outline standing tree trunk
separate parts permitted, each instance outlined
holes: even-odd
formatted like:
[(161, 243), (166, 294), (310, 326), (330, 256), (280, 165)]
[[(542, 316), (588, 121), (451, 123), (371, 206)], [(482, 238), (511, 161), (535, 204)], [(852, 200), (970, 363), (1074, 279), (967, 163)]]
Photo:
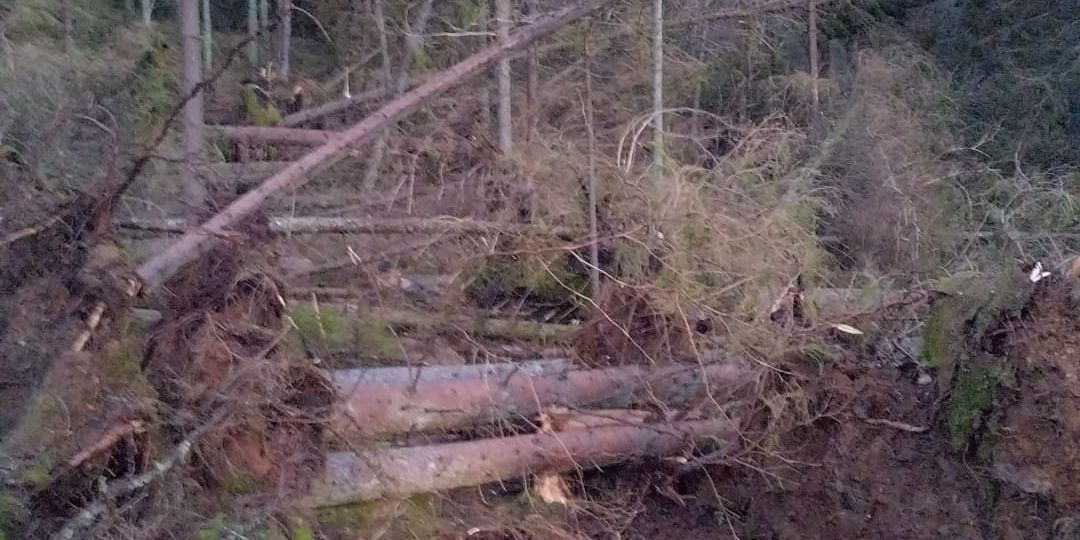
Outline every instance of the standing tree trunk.
[(382, 0), (373, 0), (373, 18), (374, 16), (377, 31), (379, 51), (381, 59), (381, 68), (383, 72), (383, 82), (387, 95), (392, 95), (394, 84), (391, 67), (391, 60), (389, 50), (387, 32), (385, 22), (385, 17)]
[(812, 84), (811, 125), (816, 125), (820, 111), (819, 90), (818, 80), (819, 78), (819, 54), (817, 42), (817, 15), (816, 0), (808, 0), (808, 39), (809, 37), (808, 49), (810, 69), (810, 75)]
[[(422, 44), (422, 36), (426, 31), (428, 21), (432, 11), (434, 0), (424, 0), (419, 9), (416, 20), (411, 24), (407, 24), (405, 32), (405, 48), (396, 80), (392, 82), (390, 97), (395, 98), (404, 93), (409, 84), (412, 66), (415, 56)], [(364, 189), (369, 190), (375, 187), (387, 147), (385, 129), (379, 133), (377, 140), (372, 144), (372, 154), (368, 161), (365, 171), (363, 181)]]
[[(325, 144), (313, 150), (264, 181), (260, 186), (245, 193), (200, 226), (187, 232), (169, 247), (143, 263), (136, 271), (145, 291), (153, 290), (171, 277), (186, 264), (210, 249), (226, 230), (261, 207), (269, 198), (282, 190), (299, 188), (314, 174), (340, 160), (349, 148), (370, 139), (388, 124), (399, 121), (418, 108), (480, 73), (488, 70), (499, 60), (527, 47), (537, 40), (558, 30), (570, 22), (611, 2), (611, 0), (579, 0), (513, 34), (507, 43), (487, 48), (434, 75), (408, 93), (392, 100), (363, 120), (342, 132)], [(183, 0), (191, 3), (192, 8), (197, 14), (196, 0)], [(197, 59), (197, 23), (195, 29), (195, 53)]]
[(654, 159), (657, 171), (657, 182), (663, 177), (664, 153), (663, 102), (663, 0), (654, 0), (653, 35), (653, 110), (654, 138), (653, 149), (655, 154)]
[(258, 44), (255, 38), (259, 30), (259, 15), (258, 0), (248, 0), (247, 26), (249, 41), (246, 46), (246, 53), (249, 61), (252, 66), (258, 65)]
[(142, 22), (144, 26), (150, 26), (152, 21), (152, 15), (154, 4), (154, 0), (141, 0), (142, 18)]
[[(510, 154), (512, 150), (512, 112), (511, 95), (512, 87), (510, 58), (505, 58), (499, 62), (497, 69), (498, 99), (498, 138), (500, 152), (505, 156)], [(511, 0), (495, 0), (496, 29), (500, 45), (508, 40), (512, 21)]]
[(191, 210), (201, 207), (206, 195), (205, 189), (198, 175), (198, 168), (201, 163), (205, 137), (203, 113), (203, 92), (194, 92), (201, 79), (200, 34), (199, 22), (200, 0), (179, 0), (179, 7), (182, 65), (182, 89), (185, 96), (195, 94), (185, 104), (183, 109), (184, 129), (184, 153), (181, 174), (185, 200)]
[[(529, 47), (528, 56), (527, 81), (527, 120), (525, 140), (530, 143), (537, 134), (540, 107), (539, 86), (539, 55), (537, 47)], [(538, 0), (527, 0), (528, 18), (533, 19), (540, 15)]]
[(75, 52), (75, 41), (74, 18), (72, 0), (63, 0), (61, 6), (63, 23), (64, 41), (64, 51), (69, 54)]
[(590, 238), (590, 271), (591, 293), (594, 301), (598, 301), (600, 296), (600, 280), (598, 238), (598, 199), (596, 173), (596, 146), (593, 115), (592, 66), (592, 51), (590, 45), (590, 32), (586, 32), (585, 37), (585, 101), (584, 105), (588, 142), (587, 170)]
[(278, 0), (279, 20), (281, 26), (278, 55), (279, 73), (282, 81), (288, 81), (290, 68), (291, 26), (292, 0)]
[(208, 76), (212, 69), (212, 47), (213, 43), (211, 19), (210, 14), (210, 0), (202, 0), (201, 4), (202, 42), (202, 49), (203, 77)]

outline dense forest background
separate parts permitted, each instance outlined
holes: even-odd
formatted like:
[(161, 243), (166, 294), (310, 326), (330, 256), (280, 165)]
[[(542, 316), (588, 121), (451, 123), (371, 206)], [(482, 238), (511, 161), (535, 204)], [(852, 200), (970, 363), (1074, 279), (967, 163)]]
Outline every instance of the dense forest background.
[[(0, 0), (0, 369), (0, 538), (520, 538), (831, 537), (1075, 538), (1080, 532), (1077, 442), (1064, 443), (1055, 460), (1040, 452), (1078, 433), (1076, 367), (1071, 367), (1074, 254), (1080, 235), (1080, 4), (1074, 0), (686, 0), (618, 1), (505, 0)], [(392, 420), (388, 403), (346, 388), (338, 376), (373, 384), (363, 370), (438, 366), (457, 377), (478, 365), (536, 361), (589, 371), (579, 395), (554, 385), (559, 414), (540, 398), (461, 419), (463, 388), (420, 390), (421, 374), (397, 379), (391, 393), (430, 399)], [(514, 444), (518, 435), (564, 431), (557, 416), (600, 406), (620, 411), (619, 425), (577, 427), (582, 449), (567, 435), (567, 455), (601, 464), (638, 460), (604, 474), (543, 475), (550, 462), (495, 464), (452, 444)], [(679, 448), (640, 427), (661, 425), (712, 441), (671, 463)], [(362, 471), (369, 446), (395, 481)], [(450, 472), (433, 480), (420, 474), (430, 460)], [(663, 369), (701, 367), (690, 382)]]

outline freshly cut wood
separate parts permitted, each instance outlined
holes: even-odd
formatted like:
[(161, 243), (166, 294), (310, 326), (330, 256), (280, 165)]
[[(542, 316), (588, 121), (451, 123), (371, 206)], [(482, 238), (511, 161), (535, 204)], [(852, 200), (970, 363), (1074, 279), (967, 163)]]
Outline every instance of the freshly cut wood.
[(394, 367), (335, 370), (328, 372), (327, 376), (337, 388), (344, 390), (346, 394), (351, 394), (356, 387), (373, 383), (387, 383), (391, 384), (423, 382), (439, 380), (482, 380), (487, 378), (504, 379), (515, 373), (522, 373), (532, 375), (552, 375), (570, 371), (573, 367), (572, 361), (566, 358), (558, 359), (539, 359), (509, 362), (457, 365), (442, 365), (411, 367)]
[(707, 387), (721, 401), (736, 388), (750, 381), (751, 372), (735, 364), (714, 364), (702, 368), (696, 365), (655, 369), (624, 367), (589, 370), (574, 370), (554, 374), (513, 371), (503, 378), (452, 380), (443, 379), (369, 383), (343, 376), (334, 377), (336, 391), (345, 398), (339, 400), (340, 414), (335, 416), (336, 431), (351, 437), (363, 438), (419, 431), (460, 429), (514, 417), (533, 418), (543, 407), (558, 405), (578, 408), (595, 407), (624, 407), (648, 401), (674, 408), (706, 394)]
[[(267, 218), (270, 232), (281, 234), (318, 234), (327, 233), (350, 234), (436, 234), (440, 233), (475, 234), (491, 234), (495, 233), (548, 236), (569, 239), (574, 238), (578, 231), (568, 227), (547, 227), (527, 224), (499, 223), (447, 216), (427, 218), (358, 218), (336, 217), (295, 217), (280, 216)], [(184, 218), (147, 219), (133, 218), (125, 220), (117, 220), (115, 224), (119, 229), (165, 233), (189, 233), (195, 226)]]
[(445, 490), (520, 478), (528, 474), (595, 468), (638, 458), (664, 456), (678, 452), (696, 440), (709, 439), (719, 443), (722, 449), (733, 449), (738, 442), (737, 420), (709, 420), (660, 425), (623, 426), (519, 436), (427, 446), (381, 449), (351, 453), (332, 453), (328, 455), (323, 475), (316, 483), (303, 503), (310, 507), (323, 507), (393, 496), (401, 496)]

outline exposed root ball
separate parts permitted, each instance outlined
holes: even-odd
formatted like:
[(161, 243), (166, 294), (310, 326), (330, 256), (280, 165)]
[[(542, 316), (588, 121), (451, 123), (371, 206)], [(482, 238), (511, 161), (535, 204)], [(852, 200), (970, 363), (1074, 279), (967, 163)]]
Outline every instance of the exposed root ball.
[(162, 400), (176, 411), (175, 424), (182, 433), (195, 429), (222, 410), (229, 411), (221, 425), (212, 427), (198, 442), (195, 452), (203, 479), (232, 495), (287, 489), (303, 489), (311, 471), (321, 467), (321, 422), (332, 400), (331, 388), (313, 368), (291, 364), (278, 348), (289, 328), (283, 318), (284, 308), (280, 286), (271, 276), (255, 274), (235, 279), (214, 309), (195, 309), (165, 323), (154, 338), (144, 366), (149, 380), (160, 392)]
[(600, 298), (589, 320), (575, 338), (574, 347), (579, 356), (590, 365), (616, 365), (647, 364), (668, 361), (681, 355), (687, 347), (687, 336), (682, 323), (657, 308), (657, 303), (647, 291), (614, 285), (602, 289)]

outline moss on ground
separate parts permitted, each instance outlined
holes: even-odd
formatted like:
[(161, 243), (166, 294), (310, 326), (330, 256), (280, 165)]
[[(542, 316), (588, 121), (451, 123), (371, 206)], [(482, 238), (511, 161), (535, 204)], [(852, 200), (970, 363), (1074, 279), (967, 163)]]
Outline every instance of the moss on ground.
[(318, 521), (322, 526), (347, 534), (363, 536), (385, 527), (389, 524), (389, 531), (397, 531), (399, 536), (410, 538), (433, 538), (443, 529), (444, 523), (438, 498), (431, 494), (420, 494), (405, 500), (386, 500), (366, 501), (318, 509), (317, 514)]

